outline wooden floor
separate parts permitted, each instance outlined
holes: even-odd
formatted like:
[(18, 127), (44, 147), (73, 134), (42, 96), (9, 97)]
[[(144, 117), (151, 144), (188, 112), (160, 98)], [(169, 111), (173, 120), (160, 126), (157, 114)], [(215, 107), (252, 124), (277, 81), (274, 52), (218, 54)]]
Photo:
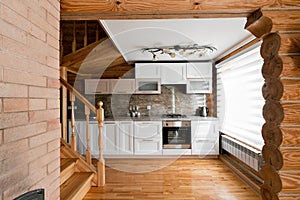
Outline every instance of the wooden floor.
[(256, 200), (261, 199), (252, 190), (241, 181), (220, 161), (216, 159), (190, 159), (162, 160), (158, 159), (154, 160), (119, 160), (115, 159), (106, 161), (107, 168), (106, 169), (106, 185), (102, 188), (92, 187), (84, 199), (86, 200), (117, 199), (136, 199), (140, 200), (149, 199), (161, 200), (159, 199), (172, 200), (193, 200), (197, 199), (206, 200)]

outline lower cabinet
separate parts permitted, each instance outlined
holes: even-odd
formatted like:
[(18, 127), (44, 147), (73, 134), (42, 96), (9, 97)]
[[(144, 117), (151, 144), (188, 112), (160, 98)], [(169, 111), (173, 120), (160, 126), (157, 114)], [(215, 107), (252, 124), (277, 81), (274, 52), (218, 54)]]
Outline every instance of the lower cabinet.
[(157, 155), (162, 154), (162, 125), (161, 121), (153, 121), (136, 122), (128, 121), (118, 121), (114, 122), (104, 122), (103, 131), (104, 144), (103, 147), (103, 154), (107, 156), (112, 155), (147, 155), (145, 154), (153, 155)]
[(103, 147), (103, 154), (106, 155), (132, 155), (133, 153), (133, 122), (128, 122), (123, 121), (119, 122), (105, 122), (103, 128), (103, 136), (104, 140)]
[(162, 155), (162, 122), (160, 121), (140, 121), (134, 123), (134, 154), (139, 155), (143, 155), (147, 154), (150, 155)]
[(203, 156), (208, 155), (218, 155), (219, 153), (219, 134), (217, 129), (217, 125), (216, 121), (192, 121), (191, 125), (192, 147), (192, 155), (199, 155)]

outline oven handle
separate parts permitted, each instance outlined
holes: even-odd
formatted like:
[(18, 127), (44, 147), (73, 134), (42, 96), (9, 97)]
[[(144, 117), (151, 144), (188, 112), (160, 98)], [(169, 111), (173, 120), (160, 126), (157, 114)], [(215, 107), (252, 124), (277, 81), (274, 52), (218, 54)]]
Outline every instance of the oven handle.
[(151, 139), (144, 139), (141, 141), (148, 142), (153, 142), (155, 140)]

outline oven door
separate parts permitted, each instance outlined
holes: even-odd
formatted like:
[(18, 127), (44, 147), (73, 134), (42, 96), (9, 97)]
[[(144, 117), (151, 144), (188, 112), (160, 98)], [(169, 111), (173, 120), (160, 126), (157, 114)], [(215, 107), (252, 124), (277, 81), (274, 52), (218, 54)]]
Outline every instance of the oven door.
[(166, 149), (190, 149), (191, 147), (191, 131), (190, 127), (163, 127), (163, 148)]

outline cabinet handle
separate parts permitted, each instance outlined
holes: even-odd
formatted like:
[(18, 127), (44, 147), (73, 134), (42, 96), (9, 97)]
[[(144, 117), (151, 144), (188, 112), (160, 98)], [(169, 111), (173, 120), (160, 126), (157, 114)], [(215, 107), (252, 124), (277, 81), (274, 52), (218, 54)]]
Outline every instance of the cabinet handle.
[(199, 142), (210, 141), (209, 139), (200, 139), (196, 140), (196, 142)]
[(144, 139), (141, 141), (148, 142), (153, 142), (155, 140), (149, 139)]

